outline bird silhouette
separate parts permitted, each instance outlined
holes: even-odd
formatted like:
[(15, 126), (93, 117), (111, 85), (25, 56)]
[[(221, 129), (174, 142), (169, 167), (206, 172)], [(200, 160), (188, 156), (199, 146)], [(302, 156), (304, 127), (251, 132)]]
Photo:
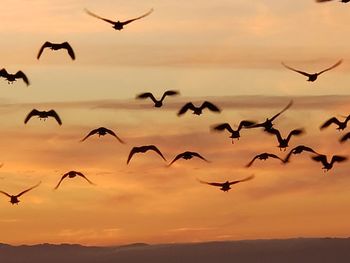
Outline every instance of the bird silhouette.
[[(325, 2), (332, 1), (334, 0), (316, 0), (316, 2)], [(350, 0), (340, 0), (339, 2), (343, 3), (347, 3), (350, 2)]]
[(343, 136), (341, 137), (340, 142), (343, 143), (349, 139), (350, 139), (350, 132), (347, 133)]
[(230, 186), (234, 184), (235, 184), (248, 181), (254, 178), (254, 175), (253, 175), (246, 178), (240, 180), (232, 181), (227, 181), (223, 183), (209, 182), (199, 180), (200, 183), (207, 184), (212, 186), (221, 187), (220, 190), (225, 191), (223, 192), (228, 192), (231, 188)]
[(154, 103), (154, 107), (156, 107), (158, 108), (163, 106), (163, 100), (164, 100), (166, 96), (171, 96), (178, 95), (179, 93), (178, 91), (170, 90), (166, 91), (165, 91), (160, 100), (157, 100), (152, 93), (148, 92), (140, 94), (136, 96), (136, 99), (143, 99), (150, 98)]
[(323, 73), (328, 71), (338, 66), (342, 63), (342, 60), (339, 60), (337, 63), (330, 67), (317, 73), (310, 73), (312, 74), (302, 71), (298, 70), (288, 66), (282, 62), (282, 65), (288, 69), (296, 72), (308, 77), (308, 80), (306, 81), (314, 82), (318, 77), (320, 75)]
[(72, 48), (68, 42), (58, 43), (53, 43), (46, 41), (42, 46), (39, 51), (37, 57), (37, 59), (39, 59), (43, 52), (45, 48), (49, 48), (52, 50), (66, 49), (68, 53), (72, 60), (75, 60), (75, 56), (74, 52)]
[(339, 121), (336, 117), (333, 117), (328, 120), (323, 124), (320, 126), (320, 130), (326, 128), (332, 124), (334, 124), (338, 126), (337, 130), (344, 130), (347, 126), (348, 121), (350, 120), (350, 115), (348, 115), (343, 122)]
[(153, 9), (152, 9), (143, 15), (140, 16), (136, 18), (124, 21), (113, 21), (99, 16), (86, 9), (85, 8), (85, 12), (90, 15), (96, 18), (100, 19), (113, 25), (113, 28), (116, 30), (121, 30), (125, 27), (124, 26), (136, 20), (143, 18), (147, 16), (153, 12)]
[(296, 136), (300, 135), (304, 133), (304, 130), (302, 129), (298, 129), (292, 130), (286, 138), (282, 138), (282, 137), (279, 130), (275, 129), (276, 128), (271, 128), (271, 129), (267, 131), (267, 132), (275, 135), (279, 143), (278, 147), (279, 147), (281, 151), (282, 149), (286, 150), (286, 148), (290, 145), (288, 145), (290, 140), (292, 136)]
[(180, 110), (177, 114), (179, 116), (185, 114), (188, 110), (192, 110), (194, 115), (201, 115), (203, 110), (206, 108), (214, 112), (221, 112), (221, 110), (216, 106), (210, 102), (206, 101), (204, 101), (201, 106), (198, 107), (194, 106), (192, 102), (186, 103)]
[(12, 84), (14, 82), (18, 79), (22, 79), (26, 84), (28, 87), (30, 84), (30, 83), (27, 77), (22, 71), (18, 71), (17, 73), (13, 74), (8, 73), (4, 68), (0, 70), (0, 77), (1, 77), (5, 78), (8, 82), (8, 84)]
[(321, 162), (323, 165), (322, 170), (323, 168), (325, 172), (331, 169), (332, 169), (334, 163), (337, 162), (342, 162), (347, 160), (348, 158), (344, 156), (340, 156), (336, 155), (333, 156), (330, 162), (327, 161), (327, 157), (326, 155), (318, 154), (317, 156), (313, 156), (312, 159), (317, 162)]
[(89, 183), (93, 185), (96, 185), (88, 179), (83, 173), (76, 171), (70, 171), (68, 172), (63, 175), (58, 183), (54, 189), (54, 190), (58, 189), (58, 188), (63, 180), (68, 177), (69, 178), (73, 178), (77, 176), (79, 176), (83, 178)]
[(127, 163), (128, 165), (130, 161), (134, 154), (139, 153), (144, 153), (150, 150), (155, 152), (162, 157), (162, 158), (165, 162), (166, 160), (162, 153), (161, 152), (156, 146), (152, 145), (145, 145), (147, 146), (133, 147), (129, 154), (127, 161)]
[(212, 130), (217, 131), (222, 131), (226, 129), (227, 131), (231, 133), (230, 139), (231, 138), (232, 140), (232, 144), (234, 143), (234, 139), (240, 140), (238, 139), (242, 136), (240, 136), (240, 130), (243, 128), (248, 128), (255, 124), (257, 124), (256, 123), (252, 121), (242, 120), (239, 125), (237, 129), (238, 130), (233, 130), (229, 123), (223, 123), (215, 125), (212, 128)]
[(39, 183), (32, 187), (23, 191), (20, 193), (16, 195), (11, 195), (5, 192), (0, 190), (0, 194), (1, 193), (9, 197), (10, 198), (10, 202), (12, 205), (17, 204), (17, 206), (20, 201), (18, 198), (24, 194), (39, 186), (41, 183), (40, 181)]
[(293, 155), (302, 154), (300, 153), (307, 151), (305, 152), (310, 152), (315, 154), (319, 154), (311, 148), (303, 145), (299, 145), (299, 146), (293, 148), (287, 155), (283, 161), (283, 163), (288, 163), (291, 157), (291, 155)]
[(168, 166), (170, 166), (176, 161), (182, 158), (183, 159), (188, 160), (193, 158), (194, 157), (200, 158), (201, 159), (207, 162), (210, 162), (199, 154), (200, 153), (187, 151), (179, 154), (178, 154)]
[(246, 166), (247, 168), (251, 166), (254, 162), (257, 159), (266, 161), (264, 160), (267, 160), (268, 158), (272, 158), (279, 159), (280, 161), (284, 161), (281, 158), (274, 154), (268, 153), (264, 152), (266, 153), (262, 153), (255, 156)]
[(284, 109), (283, 109), (278, 113), (272, 117), (270, 118), (266, 118), (266, 120), (265, 121), (261, 123), (255, 124), (249, 127), (250, 128), (256, 128), (263, 127), (265, 131), (269, 131), (274, 126), (273, 121), (293, 105), (293, 101), (292, 99)]
[(89, 137), (95, 134), (97, 134), (100, 136), (98, 137), (103, 136), (107, 134), (109, 134), (115, 137), (120, 143), (124, 144), (125, 142), (118, 137), (113, 131), (104, 127), (100, 127), (98, 128), (93, 130), (88, 133), (81, 141), (82, 142), (86, 140)]
[(40, 111), (36, 109), (33, 109), (27, 116), (24, 121), (25, 125), (33, 116), (38, 116), (39, 119), (44, 119), (45, 121), (48, 117), (52, 117), (55, 118), (59, 125), (62, 125), (62, 122), (59, 116), (56, 112), (56, 111), (52, 109), (48, 111)]

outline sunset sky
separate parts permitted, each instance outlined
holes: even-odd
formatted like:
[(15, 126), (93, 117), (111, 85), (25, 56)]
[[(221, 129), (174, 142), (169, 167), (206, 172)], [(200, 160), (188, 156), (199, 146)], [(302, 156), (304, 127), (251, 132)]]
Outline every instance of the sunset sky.
[[(219, 0), (215, 1), (203, 0), (98, 1), (86, 0), (1, 0), (0, 52), (1, 66), (11, 73), (21, 70), (26, 73), (32, 84), (28, 87), (20, 80), (9, 86), (5, 79), (0, 79), (0, 162), (4, 164), (0, 171), (0, 190), (16, 194), (42, 180), (40, 187), (21, 197), (19, 206), (12, 206), (6, 196), (0, 195), (0, 243), (19, 244), (54, 243), (78, 243), (88, 245), (114, 245), (138, 242), (158, 243), (273, 238), (337, 236), (346, 237), (350, 235), (350, 187), (349, 162), (335, 165), (331, 171), (323, 173), (321, 164), (312, 161), (309, 154), (293, 156), (290, 165), (281, 165), (277, 160), (257, 161), (248, 169), (244, 167), (257, 153), (269, 152), (284, 156), (288, 152), (280, 152), (275, 138), (257, 129), (243, 130), (241, 139), (232, 145), (228, 133), (212, 133), (209, 128), (214, 124), (228, 121), (233, 126), (243, 119), (262, 121), (278, 112), (293, 99), (294, 105), (274, 122), (285, 136), (293, 129), (304, 128), (307, 134), (292, 139), (290, 146), (305, 144), (324, 154), (349, 155), (350, 143), (340, 144), (337, 140), (348, 131), (338, 132), (333, 125), (321, 132), (318, 127), (331, 116), (349, 115), (350, 85), (350, 24), (349, 5), (336, 2), (317, 3), (313, 0)], [(156, 144), (169, 161), (183, 151), (198, 151), (212, 163), (206, 163), (196, 159), (178, 161), (170, 169), (156, 154), (135, 155), (127, 167), (126, 160), (132, 146)], [(176, 113), (183, 104), (192, 101), (199, 104), (204, 100), (210, 100), (224, 110), (219, 114), (206, 111), (199, 117), (189, 113), (177, 118)], [(166, 89), (180, 90), (181, 96), (166, 98), (164, 108), (156, 109), (149, 100), (134, 100), (137, 94), (149, 91), (160, 97)], [(129, 24), (121, 31), (114, 30), (110, 24), (87, 15), (84, 8), (112, 20), (125, 20), (139, 16), (154, 7), (154, 12), (147, 17)], [(77, 58), (73, 62), (65, 52), (45, 50), (39, 61), (35, 57), (44, 41), (71, 43)], [(341, 66), (320, 76), (316, 83), (307, 82), (305, 77), (284, 68), (280, 62), (310, 72), (318, 72), (340, 60), (344, 59)], [(53, 119), (42, 121), (33, 117), (26, 126), (22, 121), (33, 108), (40, 110), (55, 109), (63, 120), (61, 128)], [(217, 188), (198, 183), (197, 179), (215, 182), (240, 179), (255, 174), (255, 179), (235, 186), (226, 194)], [(128, 144), (123, 145), (112, 137), (92, 137), (83, 143), (79, 142), (89, 131), (102, 125), (113, 130)], [(52, 190), (62, 175), (71, 170), (82, 171), (96, 186), (90, 185), (81, 178), (66, 179), (57, 191)]]

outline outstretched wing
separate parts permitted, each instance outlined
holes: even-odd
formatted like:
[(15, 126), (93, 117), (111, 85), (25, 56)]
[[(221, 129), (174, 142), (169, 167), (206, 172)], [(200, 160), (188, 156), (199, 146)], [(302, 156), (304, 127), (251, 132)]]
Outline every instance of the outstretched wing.
[(210, 102), (206, 101), (204, 101), (200, 108), (203, 109), (208, 108), (210, 110), (214, 112), (221, 112), (221, 110), (215, 105)]
[(311, 74), (310, 74), (306, 72), (295, 69), (287, 65), (282, 62), (282, 65), (288, 69), (301, 74), (305, 76), (310, 77)]
[(239, 125), (238, 128), (238, 130), (240, 130), (244, 127), (248, 127), (249, 128), (251, 126), (256, 124), (256, 122), (244, 120), (242, 120)]
[(284, 141), (283, 140), (283, 139), (280, 133), (280, 131), (274, 128), (272, 128), (266, 131), (267, 132), (273, 134), (277, 137), (278, 142)]
[(332, 157), (331, 164), (332, 164), (336, 162), (342, 162), (347, 160), (348, 158), (344, 156), (341, 156), (335, 155)]
[(38, 53), (37, 58), (38, 59), (39, 59), (41, 55), (45, 48), (50, 47), (52, 47), (52, 43), (47, 41), (41, 46), (41, 47)]
[(0, 190), (0, 194), (1, 193), (11, 198), (11, 195), (5, 192)]
[(319, 75), (323, 73), (332, 69), (333, 69), (338, 66), (342, 63), (342, 59), (337, 62), (337, 63), (330, 67), (317, 73)]
[(200, 183), (207, 184), (213, 186), (222, 187), (223, 185), (223, 183), (209, 182), (204, 181), (197, 179)]
[(26, 117), (24, 121), (25, 124), (29, 121), (31, 117), (35, 116), (39, 116), (40, 113), (41, 112), (36, 109), (33, 109)]
[(294, 129), (296, 130), (292, 130), (289, 134), (287, 138), (286, 137), (287, 142), (289, 142), (292, 136), (296, 136), (300, 135), (304, 133), (304, 130), (302, 129)]
[(340, 142), (343, 143), (349, 139), (350, 137), (350, 132), (346, 133), (342, 138), (341, 136)]
[(293, 100), (291, 100), (285, 108), (280, 111), (280, 112), (273, 116), (270, 120), (271, 122), (275, 120), (273, 119), (275, 119), (281, 114), (291, 107), (293, 104)]
[(342, 124), (341, 123), (336, 117), (333, 117), (331, 118), (325, 122), (325, 123), (320, 126), (320, 130), (321, 130), (328, 127), (329, 126), (333, 123), (337, 124), (338, 126)]
[(97, 133), (98, 131), (98, 129), (95, 129), (91, 131), (80, 141), (83, 142), (84, 141), (89, 137)]
[(140, 149), (140, 147), (133, 147), (129, 154), (127, 161), (127, 163), (128, 165), (130, 161), (134, 154), (141, 152)]
[(106, 132), (115, 137), (120, 143), (125, 144), (125, 142), (118, 137), (112, 130), (108, 129), (106, 129)]
[(28, 189), (23, 191), (17, 195), (16, 196), (17, 198), (31, 190), (37, 187), (41, 184), (41, 180), (39, 183), (32, 187)]
[(62, 122), (59, 116), (56, 111), (52, 109), (53, 110), (48, 111), (48, 116), (50, 116), (54, 118), (55, 118), (59, 125), (62, 125)]
[(96, 185), (94, 183), (87, 178), (84, 174), (80, 172), (76, 172), (77, 175), (83, 178), (88, 182), (93, 185)]
[(140, 19), (149, 15), (153, 12), (153, 8), (151, 9), (146, 13), (145, 14), (133, 19), (128, 20), (121, 23), (124, 25), (128, 24), (136, 20)]
[(184, 156), (184, 153), (180, 153), (182, 154), (179, 154), (173, 159), (171, 163), (168, 164), (168, 168), (170, 166), (176, 161)]
[(102, 20), (106, 22), (110, 23), (114, 25), (116, 22), (105, 18), (99, 16), (93, 13), (87, 9), (85, 9), (85, 12), (90, 15), (94, 17)]
[(177, 114), (179, 116), (187, 112), (188, 109), (189, 111), (189, 109), (194, 111), (196, 108), (193, 104), (192, 102), (188, 102), (190, 103), (186, 103), (180, 110)]
[(165, 158), (159, 149), (155, 146), (154, 145), (150, 145), (148, 146), (143, 146), (146, 151), (152, 150), (153, 151), (154, 151), (160, 155), (165, 162), (166, 160)]
[(8, 73), (6, 70), (6, 68), (5, 70), (4, 68), (0, 70), (0, 77), (2, 77), (7, 78), (9, 74)]
[(65, 173), (61, 178), (60, 180), (54, 189), (54, 190), (58, 189), (58, 188), (63, 180), (69, 175), (69, 173)]
[(22, 71), (18, 71), (14, 76), (16, 77), (14, 78), (22, 78), (24, 82), (25, 82), (27, 86), (30, 85), (29, 81), (27, 77)]
[(63, 44), (62, 42), (62, 48), (66, 49), (69, 55), (72, 59), (73, 60), (75, 60), (75, 54), (73, 50), (73, 49), (68, 42), (64, 42)]
[(209, 161), (198, 153), (196, 152), (191, 152), (192, 155), (201, 159), (207, 162), (209, 162)]
[(246, 166), (248, 169), (260, 155), (256, 155)]
[(169, 91), (165, 91), (163, 95), (164, 96), (162, 96), (160, 101), (163, 101), (166, 96), (173, 96), (181, 94), (177, 91), (173, 90), (167, 90)]
[(150, 98), (155, 104), (157, 101), (157, 100), (152, 93), (148, 92), (144, 93), (143, 93), (136, 96), (136, 99), (143, 99)]
[(322, 154), (315, 156), (310, 157), (315, 161), (317, 162), (321, 162), (325, 167), (328, 163), (327, 160), (327, 156), (325, 155), (320, 155)]
[(234, 131), (230, 125), (229, 123), (221, 123), (223, 124), (219, 124), (212, 127), (212, 130), (217, 131), (221, 131), (225, 130), (225, 129), (231, 133), (235, 132)]
[(311, 152), (317, 154), (319, 154), (311, 148), (303, 145), (299, 145), (299, 146), (293, 148), (287, 155), (283, 161), (283, 163), (285, 163), (289, 162), (289, 160), (292, 154), (298, 154), (304, 151)]
[(242, 182), (248, 181), (253, 179), (255, 176), (253, 175), (250, 176), (240, 180), (234, 181), (229, 182), (230, 185), (235, 184)]

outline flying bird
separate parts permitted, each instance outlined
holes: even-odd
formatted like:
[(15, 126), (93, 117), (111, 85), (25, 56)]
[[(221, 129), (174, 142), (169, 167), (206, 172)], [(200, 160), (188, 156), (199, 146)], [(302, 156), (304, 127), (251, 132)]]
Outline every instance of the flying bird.
[(275, 129), (276, 128), (272, 128), (268, 131), (267, 132), (275, 135), (279, 143), (278, 147), (279, 147), (281, 151), (282, 149), (286, 150), (286, 148), (290, 145), (288, 145), (290, 140), (292, 136), (296, 136), (300, 135), (304, 133), (304, 130), (302, 129), (298, 129), (292, 130), (286, 138), (282, 138), (282, 137), (279, 130)]
[(331, 169), (332, 169), (334, 163), (337, 162), (342, 162), (347, 160), (348, 158), (344, 156), (340, 156), (336, 155), (333, 156), (330, 162), (327, 161), (327, 156), (325, 155), (320, 154), (316, 156), (313, 156), (312, 159), (317, 162), (321, 162), (323, 165), (322, 170), (323, 168), (325, 172)]
[(75, 60), (75, 56), (74, 52), (72, 48), (68, 42), (58, 43), (53, 43), (46, 41), (42, 46), (39, 51), (37, 57), (37, 59), (39, 59), (41, 55), (45, 48), (49, 48), (52, 50), (66, 49), (68, 53), (72, 60)]
[(52, 109), (48, 111), (40, 111), (36, 109), (33, 109), (27, 116), (24, 121), (25, 125), (33, 116), (38, 116), (39, 119), (44, 119), (44, 122), (48, 117), (52, 117), (55, 118), (59, 125), (62, 125), (62, 122), (59, 116), (56, 112), (56, 111)]
[[(316, 0), (316, 2), (325, 2), (332, 1), (334, 0)], [(350, 2), (350, 0), (341, 0), (338, 2), (346, 3)]]
[(88, 179), (83, 173), (76, 171), (70, 171), (68, 172), (63, 175), (58, 183), (54, 189), (54, 190), (58, 189), (58, 188), (63, 180), (68, 177), (69, 178), (73, 178), (77, 176), (79, 176), (83, 178), (89, 183), (93, 185), (96, 185)]
[(113, 25), (113, 28), (116, 30), (121, 30), (125, 27), (124, 26), (136, 20), (143, 18), (147, 16), (153, 12), (153, 9), (152, 9), (143, 15), (136, 18), (124, 21), (114, 21), (104, 18), (101, 17), (97, 15), (86, 9), (85, 8), (85, 12), (90, 15), (96, 18), (100, 19)]
[(103, 136), (107, 134), (109, 134), (116, 138), (119, 142), (124, 144), (125, 142), (118, 137), (113, 131), (104, 127), (100, 127), (100, 128), (95, 129), (89, 132), (81, 141), (82, 142), (86, 140), (89, 137), (95, 134), (97, 134), (100, 136), (98, 137)]
[(10, 198), (10, 202), (12, 205), (17, 204), (17, 206), (20, 201), (18, 198), (24, 194), (39, 186), (41, 183), (40, 181), (39, 183), (32, 187), (28, 189), (23, 191), (20, 193), (16, 195), (11, 195), (5, 192), (0, 190), (0, 194), (1, 193), (9, 197)]
[(162, 153), (161, 152), (156, 146), (152, 145), (145, 145), (147, 146), (133, 147), (129, 154), (127, 161), (127, 163), (128, 165), (130, 161), (134, 154), (139, 153), (144, 153), (150, 150), (155, 152), (162, 157), (162, 158), (165, 162), (166, 160)]
[(177, 114), (179, 116), (185, 114), (188, 110), (192, 110), (194, 115), (201, 115), (203, 110), (206, 108), (207, 108), (211, 111), (216, 112), (221, 112), (221, 110), (216, 106), (210, 102), (206, 101), (204, 101), (201, 106), (198, 107), (194, 106), (192, 102), (186, 103), (180, 110)]
[(279, 161), (284, 161), (281, 158), (274, 154), (268, 153), (264, 152), (266, 153), (262, 153), (255, 156), (246, 166), (247, 168), (251, 166), (254, 162), (257, 159), (266, 161), (269, 158), (273, 158), (281, 160)]
[(200, 153), (187, 151), (185, 152), (184, 152), (180, 154), (178, 154), (168, 166), (170, 166), (176, 161), (182, 158), (183, 159), (188, 160), (193, 158), (194, 157), (200, 158), (201, 159), (207, 162), (210, 162), (199, 154)]
[(284, 164), (288, 163), (290, 158), (291, 158), (291, 155), (295, 155), (300, 154), (303, 152), (310, 152), (315, 154), (319, 154), (311, 148), (303, 145), (299, 145), (299, 146), (293, 148), (287, 155), (283, 161)]
[(291, 100), (287, 106), (278, 113), (272, 117), (270, 118), (266, 118), (265, 122), (260, 123), (256, 124), (253, 125), (248, 128), (254, 128), (263, 127), (265, 131), (267, 131), (271, 130), (274, 124), (273, 123), (274, 120), (278, 117), (284, 112), (292, 106), (293, 102), (293, 100)]
[(328, 120), (323, 124), (321, 125), (320, 130), (326, 128), (332, 124), (334, 124), (338, 126), (337, 130), (344, 130), (347, 126), (347, 124), (350, 119), (350, 115), (348, 115), (343, 122), (339, 121), (336, 117), (333, 117)]
[(136, 99), (143, 99), (150, 98), (154, 103), (154, 107), (156, 107), (158, 108), (163, 106), (163, 100), (164, 100), (166, 96), (171, 96), (178, 95), (179, 93), (178, 91), (170, 90), (166, 91), (165, 91), (160, 100), (157, 100), (152, 93), (148, 92), (140, 94), (136, 96)]
[(246, 178), (240, 180), (232, 181), (227, 181), (223, 183), (209, 182), (199, 180), (199, 182), (203, 183), (204, 184), (213, 185), (211, 186), (222, 187), (219, 189), (225, 192), (228, 192), (231, 188), (230, 186), (234, 184), (235, 184), (248, 181), (254, 178), (254, 175), (253, 175)]
[(248, 128), (255, 124), (256, 123), (252, 121), (242, 120), (239, 125), (237, 129), (238, 130), (233, 130), (229, 123), (224, 123), (218, 124), (212, 127), (212, 130), (217, 131), (221, 131), (226, 130), (231, 134), (230, 138), (232, 139), (232, 144), (234, 143), (234, 139), (238, 139), (239, 141), (240, 135), (240, 130), (243, 128)]
[(30, 84), (30, 83), (27, 77), (22, 71), (18, 71), (17, 73), (13, 74), (8, 73), (4, 68), (0, 70), (0, 77), (1, 77), (5, 78), (8, 82), (8, 84), (12, 84), (14, 82), (18, 79), (22, 79), (26, 84), (28, 87)]
[(312, 74), (305, 72), (301, 71), (288, 66), (282, 62), (282, 65), (288, 69), (296, 72), (308, 77), (308, 80), (306, 81), (314, 82), (318, 77), (320, 75), (323, 73), (328, 71), (338, 66), (342, 63), (342, 60), (339, 60), (337, 63), (330, 67), (317, 73), (310, 73)]
[(347, 133), (343, 136), (341, 137), (340, 142), (343, 143), (349, 139), (350, 139), (350, 132)]

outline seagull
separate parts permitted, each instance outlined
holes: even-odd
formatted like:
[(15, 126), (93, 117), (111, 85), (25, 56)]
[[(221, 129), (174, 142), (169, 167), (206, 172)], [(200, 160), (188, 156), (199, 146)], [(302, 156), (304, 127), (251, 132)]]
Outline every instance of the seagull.
[(134, 21), (142, 18), (147, 16), (153, 12), (153, 7), (152, 9), (143, 15), (136, 18), (124, 21), (114, 21), (107, 19), (101, 17), (97, 15), (86, 9), (85, 10), (86, 13), (96, 18), (100, 19), (113, 25), (113, 27), (115, 30), (119, 30), (119, 31), (123, 29), (125, 25), (126, 25)]
[(300, 135), (304, 133), (304, 130), (302, 129), (296, 129), (291, 131), (287, 137), (288, 138), (282, 138), (281, 134), (280, 134), (279, 130), (275, 129), (276, 128), (272, 128), (268, 131), (266, 132), (276, 135), (276, 137), (279, 143), (278, 147), (279, 147), (281, 151), (282, 147), (285, 151), (288, 146), (289, 146), (288, 144), (290, 140), (293, 135), (296, 136)]
[(188, 111), (186, 110), (192, 110), (194, 115), (201, 115), (203, 110), (203, 109), (207, 108), (212, 111), (215, 112), (221, 112), (221, 110), (216, 106), (210, 102), (206, 101), (204, 101), (200, 107), (198, 107), (194, 106), (192, 102), (186, 103), (180, 110), (177, 115), (179, 116), (184, 114)]
[(229, 123), (224, 123), (218, 124), (212, 127), (212, 130), (217, 131), (222, 131), (226, 129), (227, 131), (231, 133), (230, 139), (231, 138), (232, 140), (232, 144), (234, 143), (233, 139), (238, 139), (239, 141), (240, 135), (240, 130), (243, 128), (248, 128), (257, 123), (254, 122), (245, 120), (242, 120), (239, 125), (237, 129), (238, 130), (233, 130)]
[(278, 159), (282, 161), (284, 161), (281, 158), (274, 154), (268, 153), (265, 152), (255, 156), (246, 166), (247, 168), (251, 166), (256, 159), (263, 160), (265, 161), (266, 160), (269, 158), (273, 158)]
[(234, 181), (227, 181), (223, 183), (209, 182), (207, 182), (199, 180), (201, 183), (210, 185), (220, 187), (222, 187), (219, 189), (225, 192), (228, 192), (231, 188), (230, 186), (234, 184), (240, 183), (243, 182), (248, 181), (254, 178), (254, 175), (253, 175), (246, 178), (240, 180)]
[(292, 154), (296, 155), (297, 154), (301, 154), (301, 153), (306, 151), (309, 152), (316, 154), (319, 154), (311, 148), (303, 145), (298, 145), (300, 146), (295, 147), (288, 153), (286, 157), (283, 161), (284, 164), (288, 163), (290, 158)]
[(350, 137), (350, 132), (346, 133), (342, 138), (341, 136), (340, 142), (343, 143), (349, 139)]
[(54, 189), (54, 190), (58, 189), (58, 188), (63, 180), (68, 177), (71, 178), (75, 178), (73, 177), (79, 176), (85, 179), (89, 183), (93, 185), (96, 185), (88, 179), (83, 173), (76, 171), (70, 171), (68, 172), (63, 175), (58, 183)]
[(348, 158), (344, 156), (340, 156), (336, 155), (333, 156), (330, 162), (327, 161), (327, 157), (326, 155), (318, 154), (317, 156), (313, 156), (312, 159), (317, 162), (321, 162), (323, 164), (323, 168), (325, 172), (331, 169), (332, 169), (334, 163), (337, 162), (342, 162), (347, 160)]
[(154, 103), (154, 107), (156, 107), (158, 108), (163, 106), (163, 101), (166, 96), (171, 96), (178, 95), (179, 93), (178, 91), (170, 90), (166, 91), (165, 91), (160, 100), (157, 100), (152, 93), (148, 92), (140, 94), (136, 96), (136, 99), (143, 99), (150, 98)]
[(284, 112), (292, 106), (293, 102), (293, 100), (291, 100), (287, 106), (278, 113), (272, 117), (270, 118), (266, 118), (266, 121), (264, 122), (253, 125), (249, 128), (252, 128), (263, 127), (265, 131), (270, 131), (273, 126), (273, 121), (278, 117)]
[(200, 153), (187, 151), (177, 155), (174, 159), (168, 166), (170, 166), (176, 161), (179, 159), (184, 158), (182, 159), (188, 160), (193, 158), (194, 157), (200, 158), (201, 159), (207, 162), (210, 162), (199, 154)]
[(85, 141), (87, 138), (95, 134), (97, 134), (100, 136), (98, 137), (103, 136), (107, 134), (109, 134), (115, 137), (120, 143), (124, 144), (125, 142), (118, 137), (113, 131), (104, 127), (100, 127), (100, 128), (95, 129), (89, 132), (88, 135), (81, 140), (81, 142)]
[(18, 71), (17, 73), (13, 74), (8, 73), (5, 68), (4, 70), (4, 68), (0, 70), (0, 77), (1, 77), (5, 78), (8, 82), (8, 84), (12, 84), (14, 82), (18, 79), (23, 79), (23, 80), (26, 84), (28, 87), (30, 84), (30, 83), (27, 77), (22, 71)]
[(288, 66), (282, 62), (282, 65), (286, 67), (286, 68), (301, 74), (308, 77), (308, 80), (306, 81), (314, 82), (318, 77), (320, 75), (325, 72), (330, 70), (338, 66), (342, 63), (342, 60), (339, 60), (337, 63), (330, 67), (317, 73), (312, 73), (312, 74), (298, 70), (297, 70), (293, 68)]
[(320, 130), (321, 130), (328, 127), (329, 126), (334, 123), (335, 124), (338, 126), (337, 130), (344, 130), (347, 126), (348, 121), (350, 120), (350, 115), (348, 115), (343, 122), (339, 121), (336, 117), (333, 117), (328, 120), (323, 124), (321, 125)]
[(25, 125), (33, 116), (38, 116), (40, 120), (41, 119), (45, 119), (44, 120), (49, 117), (51, 117), (55, 118), (59, 125), (62, 125), (62, 122), (59, 116), (56, 112), (56, 111), (52, 109), (48, 111), (40, 111), (36, 109), (33, 109), (27, 116), (24, 121)]
[(144, 153), (150, 150), (154, 151), (159, 155), (161, 156), (164, 161), (166, 161), (165, 157), (163, 155), (157, 147), (153, 145), (145, 145), (147, 146), (133, 147), (132, 150), (131, 150), (127, 160), (127, 164), (129, 164), (130, 161), (134, 154), (139, 153)]
[(75, 56), (74, 52), (72, 48), (68, 42), (58, 43), (53, 43), (46, 41), (42, 46), (39, 51), (37, 57), (37, 59), (39, 59), (41, 55), (45, 48), (49, 48), (52, 50), (66, 49), (68, 53), (72, 60), (75, 60)]
[(5, 192), (0, 190), (0, 194), (1, 193), (9, 197), (10, 198), (10, 202), (12, 205), (17, 204), (17, 206), (20, 201), (18, 198), (24, 194), (37, 187), (42, 183), (40, 181), (39, 183), (32, 187), (28, 189), (23, 191), (20, 193), (16, 195), (11, 195)]

